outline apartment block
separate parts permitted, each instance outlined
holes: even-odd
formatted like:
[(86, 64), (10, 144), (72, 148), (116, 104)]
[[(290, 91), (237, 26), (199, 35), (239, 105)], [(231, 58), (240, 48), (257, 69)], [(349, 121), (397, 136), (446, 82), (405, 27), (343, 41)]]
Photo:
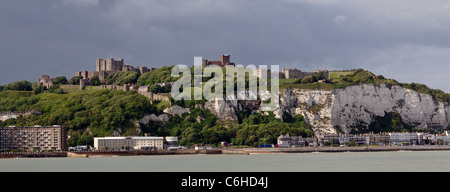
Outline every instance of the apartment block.
[(31, 151), (36, 149), (41, 150), (56, 150), (63, 151), (67, 149), (66, 139), (67, 137), (65, 129), (60, 126), (56, 125), (54, 126), (45, 126), (23, 127), (0, 127), (0, 149), (14, 149), (27, 150)]

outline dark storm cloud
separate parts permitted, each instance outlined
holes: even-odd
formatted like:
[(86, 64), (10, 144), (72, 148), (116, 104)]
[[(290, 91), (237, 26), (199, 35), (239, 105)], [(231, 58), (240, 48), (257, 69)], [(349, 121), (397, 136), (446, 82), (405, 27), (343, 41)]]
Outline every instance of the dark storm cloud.
[(38, 1), (16, 0), (0, 2), (0, 61), (2, 68), (0, 75), (0, 84), (23, 79), (34, 81), (42, 74), (72, 77), (75, 71), (86, 70), (94, 70), (95, 59), (109, 57), (124, 58), (127, 64), (152, 67), (179, 64), (193, 64), (193, 56), (202, 56), (211, 59), (218, 59), (219, 54), (226, 53), (232, 54), (232, 60), (240, 64), (276, 64), (290, 68), (312, 70), (320, 68), (340, 69), (364, 68), (379, 74), (405, 82), (419, 82), (450, 92), (450, 86), (448, 78), (450, 57), (448, 53), (450, 45), (450, 3), (443, 1), (398, 0), (394, 1), (288, 0), (273, 1), (265, 0), (243, 0), (218, 1), (196, 0), (191, 1), (179, 0), (164, 1), (132, 0), (45, 0)]

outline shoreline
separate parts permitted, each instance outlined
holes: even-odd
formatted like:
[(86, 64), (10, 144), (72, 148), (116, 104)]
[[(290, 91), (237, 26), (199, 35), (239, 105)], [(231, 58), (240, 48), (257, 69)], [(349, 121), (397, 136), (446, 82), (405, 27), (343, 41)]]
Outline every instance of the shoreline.
[(77, 152), (68, 152), (46, 153), (0, 153), (0, 159), (27, 158), (78, 158), (101, 157), (124, 156), (130, 156), (171, 155), (186, 155), (209, 154), (239, 155), (262, 154), (275, 154), (298, 153), (331, 153), (354, 152), (384, 152), (407, 151), (450, 151), (450, 146), (375, 146), (371, 147), (313, 147), (291, 148), (247, 148), (229, 149), (227, 148), (223, 149), (197, 150), (187, 150), (165, 151), (99, 151)]
[(257, 148), (235, 149), (227, 149), (222, 151), (223, 154), (270, 154), (291, 153), (310, 153), (319, 152), (328, 153), (351, 152), (378, 152), (401, 151), (446, 151), (446, 150), (450, 151), (450, 146), (374, 146), (370, 147), (314, 147), (292, 148)]

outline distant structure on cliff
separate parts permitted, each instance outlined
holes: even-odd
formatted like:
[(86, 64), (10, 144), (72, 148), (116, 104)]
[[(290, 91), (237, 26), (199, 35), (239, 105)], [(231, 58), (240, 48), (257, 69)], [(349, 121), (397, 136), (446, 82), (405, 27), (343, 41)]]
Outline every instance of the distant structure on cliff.
[(105, 60), (103, 59), (97, 59), (96, 62), (96, 71), (82, 71), (76, 72), (75, 76), (82, 76), (84, 81), (91, 79), (95, 76), (99, 77), (100, 81), (104, 81), (108, 76), (114, 73), (119, 72), (135, 71), (139, 74), (143, 74), (150, 71), (154, 69), (155, 68), (148, 68), (144, 66), (140, 67), (134, 67), (129, 65), (125, 65), (124, 63), (124, 59), (120, 59), (116, 60), (114, 58), (110, 58)]
[(329, 76), (329, 71), (327, 70), (316, 70), (312, 72), (304, 72), (295, 68), (293, 69), (287, 69), (284, 67), (283, 67), (281, 72), (280, 73), (280, 77), (278, 78), (287, 79), (301, 79), (307, 76), (313, 75), (315, 73), (322, 73), (327, 79)]
[[(316, 70), (312, 72), (304, 72), (295, 68), (293, 69), (286, 69), (284, 66), (281, 71), (279, 73), (279, 78), (282, 79), (303, 79), (303, 78), (314, 74), (315, 73), (322, 73), (328, 80), (329, 76), (329, 71), (327, 70)], [(254, 76), (261, 78), (263, 73), (265, 73), (267, 74), (267, 78), (271, 78), (271, 71), (272, 70), (268, 69), (257, 68), (254, 72)]]
[(235, 66), (235, 64), (234, 62), (230, 62), (230, 56), (229, 54), (225, 54), (220, 56), (220, 61), (208, 61), (207, 59), (203, 59), (202, 62), (202, 68), (206, 68), (208, 66), (212, 65), (216, 65), (220, 67), (233, 66)]
[(37, 85), (40, 86), (38, 85), (42, 85), (48, 88), (52, 86), (53, 86), (54, 82), (54, 78), (50, 78), (50, 76), (46, 75), (42, 75), (37, 81)]

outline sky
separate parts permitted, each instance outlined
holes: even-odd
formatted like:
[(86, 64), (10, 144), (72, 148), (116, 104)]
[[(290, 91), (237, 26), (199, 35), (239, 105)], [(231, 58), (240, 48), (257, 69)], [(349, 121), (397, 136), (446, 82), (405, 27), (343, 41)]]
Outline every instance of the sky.
[(376, 74), (407, 83), (423, 83), (432, 88), (450, 92), (450, 1), (439, 0), (247, 0), (70, 0), (2, 0), (0, 6), (0, 85), (21, 80), (35, 81), (42, 75), (46, 74), (52, 77), (65, 76), (69, 79), (78, 71), (94, 71), (96, 58), (123, 58), (126, 64), (136, 66), (158, 67), (181, 64), (192, 65), (195, 57), (199, 56), (212, 60), (219, 60), (220, 54), (230, 54), (232, 62), (244, 65), (276, 65), (308, 71), (319, 69), (337, 70), (363, 68)]

